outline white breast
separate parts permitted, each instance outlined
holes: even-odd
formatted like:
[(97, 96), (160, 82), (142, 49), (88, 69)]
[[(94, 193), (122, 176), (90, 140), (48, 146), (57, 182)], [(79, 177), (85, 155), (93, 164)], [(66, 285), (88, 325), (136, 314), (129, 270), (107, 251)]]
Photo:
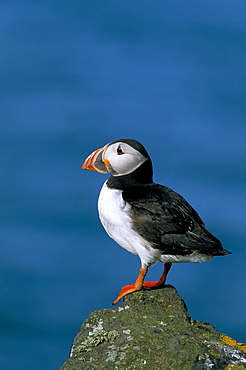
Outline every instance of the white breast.
[(132, 225), (129, 211), (130, 207), (123, 199), (121, 190), (107, 188), (106, 181), (101, 190), (98, 201), (98, 209), (101, 222), (109, 236), (115, 240), (120, 246), (132, 253), (139, 256), (141, 260), (142, 266), (149, 266), (162, 259), (159, 251), (151, 247), (148, 242), (133, 230), (131, 226)]

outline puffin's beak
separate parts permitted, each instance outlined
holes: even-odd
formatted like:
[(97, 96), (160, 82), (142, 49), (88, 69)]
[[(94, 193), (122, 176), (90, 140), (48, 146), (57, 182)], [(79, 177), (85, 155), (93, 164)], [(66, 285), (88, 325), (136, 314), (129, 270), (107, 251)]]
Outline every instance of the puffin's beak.
[(106, 165), (105, 165), (103, 156), (108, 146), (108, 144), (103, 147), (99, 149), (96, 150), (88, 156), (84, 162), (81, 167), (81, 169), (85, 169), (94, 171), (105, 174), (109, 172)]

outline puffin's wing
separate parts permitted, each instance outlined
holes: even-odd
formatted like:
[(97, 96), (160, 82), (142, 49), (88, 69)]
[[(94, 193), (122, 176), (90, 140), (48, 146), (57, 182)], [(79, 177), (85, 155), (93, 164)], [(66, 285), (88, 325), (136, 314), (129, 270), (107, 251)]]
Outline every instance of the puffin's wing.
[(172, 190), (164, 186), (153, 184), (138, 186), (123, 191), (123, 199), (130, 205), (130, 209), (132, 220), (132, 228), (136, 231), (152, 245), (152, 247), (157, 248), (167, 254), (179, 254), (183, 255), (192, 253), (195, 250), (199, 250), (203, 249), (203, 253), (217, 254), (216, 249), (222, 249), (220, 241), (207, 231), (204, 226), (203, 222), (197, 213), (184, 198)]

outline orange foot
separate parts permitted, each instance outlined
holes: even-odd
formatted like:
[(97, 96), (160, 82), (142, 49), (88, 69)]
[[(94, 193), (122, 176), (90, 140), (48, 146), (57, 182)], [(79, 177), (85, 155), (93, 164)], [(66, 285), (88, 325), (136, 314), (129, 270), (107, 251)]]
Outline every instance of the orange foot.
[(128, 294), (129, 294), (135, 291), (141, 290), (141, 289), (143, 285), (143, 281), (148, 269), (148, 267), (147, 267), (142, 268), (141, 266), (139, 273), (139, 274), (134, 284), (124, 286), (120, 291), (120, 292), (117, 298), (112, 304), (114, 305), (122, 298)]
[(166, 278), (167, 275), (170, 269), (172, 264), (170, 263), (165, 263), (163, 273), (161, 277), (158, 281), (154, 282), (144, 282), (144, 278), (147, 272), (148, 268), (149, 267), (140, 268), (139, 274), (134, 284), (128, 285), (122, 287), (118, 296), (114, 302), (112, 304), (114, 305), (119, 302), (119, 300), (123, 298), (125, 296), (133, 292), (141, 290), (142, 287), (156, 288), (164, 285)]
[(112, 304), (113, 305), (114, 305), (119, 302), (119, 300), (123, 298), (125, 296), (135, 291), (140, 290), (136, 288), (135, 284), (130, 284), (132, 285), (127, 285), (121, 288), (120, 292), (117, 298)]
[(117, 298), (112, 304), (113, 305), (114, 305), (119, 302), (120, 299), (129, 294), (136, 291), (141, 290), (142, 286), (144, 287), (155, 288), (160, 287), (164, 285), (165, 284), (159, 281), (155, 281), (157, 282), (144, 282), (141, 287), (137, 286), (136, 285), (135, 283), (130, 285), (127, 285), (121, 288), (120, 292)]
[(143, 282), (143, 286), (145, 287), (154, 288), (162, 287), (165, 283), (167, 275), (170, 269), (172, 264), (170, 263), (165, 263), (164, 268), (164, 269), (163, 273), (158, 281), (152, 282)]
[(143, 283), (143, 287), (153, 288), (157, 288), (162, 286), (165, 284), (159, 280), (157, 281), (150, 282), (145, 282)]

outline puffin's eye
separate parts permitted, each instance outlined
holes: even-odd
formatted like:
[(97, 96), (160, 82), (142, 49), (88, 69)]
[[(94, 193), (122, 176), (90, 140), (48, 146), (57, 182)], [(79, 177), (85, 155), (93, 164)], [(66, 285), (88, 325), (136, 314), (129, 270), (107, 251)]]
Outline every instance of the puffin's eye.
[(124, 154), (123, 150), (122, 149), (120, 144), (117, 149), (117, 154), (120, 155)]

